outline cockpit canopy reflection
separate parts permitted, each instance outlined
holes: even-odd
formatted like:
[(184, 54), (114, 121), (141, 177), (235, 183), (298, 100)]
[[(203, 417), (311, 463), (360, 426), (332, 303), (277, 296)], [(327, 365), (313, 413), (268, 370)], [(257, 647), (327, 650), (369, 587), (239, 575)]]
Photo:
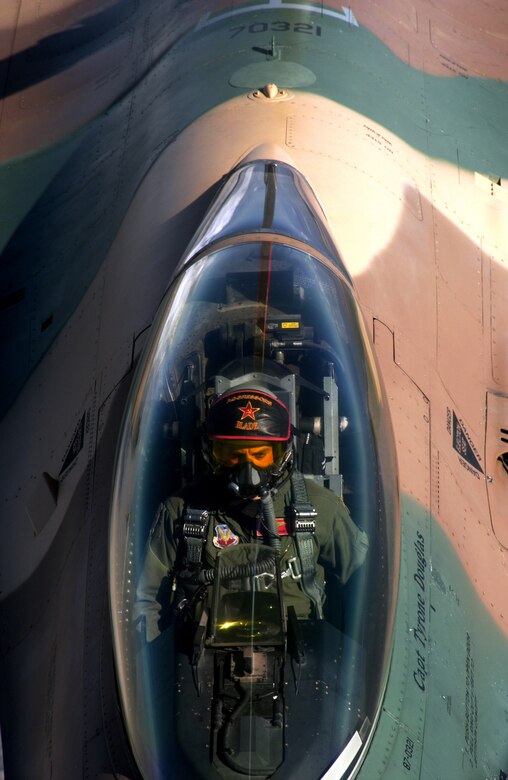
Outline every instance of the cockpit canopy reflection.
[[(360, 760), (377, 719), (388, 670), (397, 568), (398, 509), (396, 468), (390, 425), (372, 350), (352, 288), (310, 188), (295, 170), (281, 163), (258, 161), (235, 170), (209, 211), (164, 301), (127, 407), (119, 449), (111, 521), (111, 596), (117, 673), (127, 731), (142, 775), (148, 778), (320, 777), (349, 749), (347, 763)], [(212, 448), (208, 410), (220, 397), (238, 401), (244, 427), (219, 432), (218, 439), (244, 442), (236, 461), (225, 446)], [(253, 425), (264, 402), (287, 410), (290, 428), (260, 430)], [(244, 454), (261, 440), (273, 447), (271, 439), (288, 442), (267, 454)], [(254, 491), (246, 499), (236, 474), (241, 459)]]

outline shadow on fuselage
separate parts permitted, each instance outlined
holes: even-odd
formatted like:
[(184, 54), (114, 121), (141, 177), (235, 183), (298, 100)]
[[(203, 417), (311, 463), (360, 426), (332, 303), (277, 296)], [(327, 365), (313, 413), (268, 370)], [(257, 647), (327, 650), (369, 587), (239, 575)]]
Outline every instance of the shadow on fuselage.
[[(137, 10), (137, 0), (117, 0), (114, 5), (85, 17), (71, 27), (67, 27), (41, 39), (26, 49), (0, 60), (0, 85), (3, 85), (2, 92), (4, 98), (22, 91), (38, 83), (69, 69), (95, 52), (111, 43), (118, 34), (118, 30)], [(59, 16), (64, 17), (63, 11)]]
[[(114, 669), (108, 598), (108, 520), (112, 475), (118, 431), (132, 375), (130, 370), (114, 394), (98, 412), (99, 419), (104, 418), (105, 426), (95, 454), (75, 487), (67, 509), (48, 551), (30, 577), (1, 605), (0, 618), (2, 628), (0, 680), (2, 687), (0, 709), (6, 776), (15, 778), (57, 775), (64, 777), (80, 776), (88, 770), (94, 776), (108, 768), (135, 780), (139, 777), (127, 744), (119, 711)], [(94, 486), (91, 490), (91, 472), (95, 470)], [(19, 746), (28, 743), (31, 749), (22, 751)]]

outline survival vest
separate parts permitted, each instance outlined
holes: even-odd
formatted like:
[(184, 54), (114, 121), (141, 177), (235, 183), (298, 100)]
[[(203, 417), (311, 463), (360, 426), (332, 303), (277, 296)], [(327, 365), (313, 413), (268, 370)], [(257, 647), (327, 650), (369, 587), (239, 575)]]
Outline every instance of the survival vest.
[[(294, 540), (298, 558), (289, 560), (288, 570), (282, 573), (282, 577), (289, 576), (298, 581), (302, 590), (312, 603), (315, 617), (319, 619), (323, 618), (324, 591), (317, 581), (314, 557), (314, 539), (317, 515), (315, 508), (310, 504), (304, 477), (300, 472), (294, 471), (291, 476), (291, 498), (289, 534)], [(194, 569), (199, 568), (202, 562), (203, 548), (207, 538), (210, 516), (208, 509), (199, 509), (187, 507), (185, 512), (182, 533), (185, 544), (185, 559), (188, 565)]]

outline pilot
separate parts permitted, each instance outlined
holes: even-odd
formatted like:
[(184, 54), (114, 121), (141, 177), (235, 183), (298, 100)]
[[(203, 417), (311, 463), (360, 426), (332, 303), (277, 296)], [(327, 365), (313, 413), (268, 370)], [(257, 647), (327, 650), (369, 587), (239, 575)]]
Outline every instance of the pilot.
[(267, 388), (251, 385), (225, 392), (214, 399), (208, 410), (203, 450), (210, 469), (201, 481), (168, 498), (159, 506), (150, 534), (136, 596), (135, 618), (138, 629), (148, 641), (155, 639), (169, 623), (176, 611), (192, 610), (196, 621), (210, 597), (206, 571), (213, 569), (216, 556), (221, 549), (247, 542), (270, 545), (279, 557), (285, 607), (293, 606), (298, 618), (322, 618), (326, 575), (344, 584), (365, 559), (368, 546), (367, 536), (353, 522), (345, 505), (333, 492), (302, 476), (296, 469), (289, 412), (285, 405)]

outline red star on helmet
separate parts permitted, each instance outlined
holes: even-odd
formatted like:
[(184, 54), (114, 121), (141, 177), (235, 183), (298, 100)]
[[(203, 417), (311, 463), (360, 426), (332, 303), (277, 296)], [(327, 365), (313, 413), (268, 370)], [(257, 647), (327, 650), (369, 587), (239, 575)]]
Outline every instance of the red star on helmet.
[(256, 412), (258, 412), (260, 408), (254, 408), (249, 400), (247, 405), (243, 407), (238, 407), (242, 414), (241, 420), (248, 418), (255, 420), (255, 416)]

